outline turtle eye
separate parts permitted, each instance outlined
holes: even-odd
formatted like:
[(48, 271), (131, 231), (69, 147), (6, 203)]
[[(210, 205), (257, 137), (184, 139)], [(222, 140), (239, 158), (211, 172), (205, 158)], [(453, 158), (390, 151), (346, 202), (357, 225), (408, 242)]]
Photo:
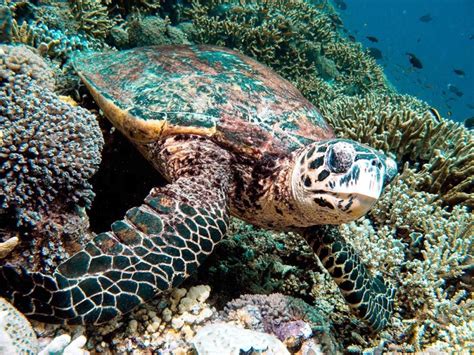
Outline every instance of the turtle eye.
[(344, 173), (348, 171), (352, 165), (354, 161), (355, 155), (355, 151), (352, 145), (346, 142), (338, 142), (333, 145), (328, 152), (328, 166), (331, 172), (338, 173)]

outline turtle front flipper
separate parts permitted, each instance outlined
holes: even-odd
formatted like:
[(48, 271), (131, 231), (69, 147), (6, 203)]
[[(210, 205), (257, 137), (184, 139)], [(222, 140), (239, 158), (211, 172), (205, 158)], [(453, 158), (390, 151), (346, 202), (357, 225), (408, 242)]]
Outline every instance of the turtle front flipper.
[(393, 304), (395, 289), (392, 287), (379, 276), (372, 277), (351, 245), (345, 242), (336, 226), (315, 226), (304, 230), (302, 234), (308, 242), (324, 266), (337, 284), (344, 298), (354, 313), (359, 317), (366, 321), (374, 331), (378, 331), (382, 329), (389, 323), (393, 310)]
[(189, 156), (177, 154), (188, 166), (180, 169), (177, 161), (174, 165), (181, 176), (171, 184), (161, 189), (152, 189), (142, 205), (128, 210), (124, 218), (113, 223), (109, 232), (99, 234), (82, 250), (60, 265), (51, 277), (39, 273), (30, 273), (7, 266), (0, 267), (0, 295), (12, 301), (17, 308), (30, 318), (46, 322), (74, 324), (103, 323), (130, 311), (136, 306), (150, 299), (159, 292), (176, 286), (194, 271), (225, 235), (228, 225), (228, 201), (229, 169), (225, 159), (227, 152), (221, 152), (218, 160), (204, 153), (206, 142), (203, 149), (190, 149), (199, 156), (199, 160)]

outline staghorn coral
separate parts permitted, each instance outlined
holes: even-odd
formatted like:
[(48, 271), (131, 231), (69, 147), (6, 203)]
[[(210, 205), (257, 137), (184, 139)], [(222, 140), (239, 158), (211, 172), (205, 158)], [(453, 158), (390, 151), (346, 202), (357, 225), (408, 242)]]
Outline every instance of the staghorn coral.
[(76, 21), (78, 30), (83, 32), (90, 36), (103, 39), (107, 37), (111, 29), (116, 23), (114, 17), (109, 16), (107, 6), (103, 5), (101, 0), (70, 0), (71, 11)]
[(48, 211), (54, 201), (62, 201), (62, 206), (75, 205), (90, 206), (93, 196), (91, 186), (87, 181), (96, 171), (100, 162), (100, 155), (103, 139), (99, 128), (94, 116), (84, 109), (64, 103), (50, 90), (53, 86), (52, 73), (47, 71), (46, 64), (33, 52), (23, 47), (1, 46), (0, 69), (1, 76), (0, 99), (3, 104), (0, 108), (0, 127), (3, 143), (0, 149), (2, 175), (0, 179), (0, 187), (2, 198), (2, 208), (14, 211), (20, 225), (34, 225), (40, 221), (42, 213)]
[(367, 93), (373, 90), (388, 91), (389, 87), (382, 70), (360, 45), (349, 42), (338, 32), (339, 20), (332, 7), (326, 5), (325, 1), (311, 3), (300, 0), (291, 1), (265, 1), (261, 2), (251, 1), (238, 2), (210, 1), (193, 1), (191, 10), (185, 12), (193, 25), (189, 31), (191, 39), (198, 43), (215, 44), (236, 49), (270, 66), (287, 79), (294, 81), (304, 94), (319, 99), (319, 94), (328, 97), (325, 92), (344, 93), (350, 95)]
[[(372, 269), (382, 273), (398, 287), (393, 324), (388, 329), (389, 339), (385, 345), (388, 349), (406, 351), (420, 351), (433, 346), (438, 350), (462, 350), (473, 345), (467, 335), (473, 326), (474, 309), (472, 301), (472, 282), (467, 275), (472, 268), (474, 219), (464, 206), (457, 205), (450, 211), (443, 209), (436, 195), (416, 190), (416, 172), (405, 165), (403, 173), (395, 178), (384, 194), (367, 217), (340, 227), (343, 234), (360, 252), (361, 259)], [(372, 244), (376, 249), (368, 248)], [(371, 253), (366, 250), (378, 250)]]
[(400, 163), (408, 162), (419, 170), (416, 188), (432, 193), (439, 194), (446, 203), (453, 206), (459, 203), (474, 207), (474, 135), (460, 124), (442, 118), (426, 104), (412, 97), (394, 94), (390, 95), (371, 94), (364, 97), (343, 97), (321, 106), (321, 110), (327, 119), (335, 129), (337, 135), (363, 142), (373, 147), (394, 154)]
[(59, 60), (61, 64), (67, 61), (73, 52), (81, 50), (86, 50), (90, 48), (95, 48), (98, 46), (86, 39), (83, 35), (77, 34), (70, 34), (61, 30), (55, 29), (50, 29), (46, 24), (40, 23), (32, 23), (24, 21), (20, 26), (15, 19), (13, 22), (13, 38), (11, 42), (25, 44), (37, 49), (42, 56), (46, 56), (50, 58)]
[(326, 14), (315, 7), (303, 1), (270, 1), (241, 3), (237, 2), (228, 3), (219, 1), (193, 1), (191, 10), (187, 12), (194, 26), (190, 37), (197, 43), (215, 44), (239, 50), (274, 68), (287, 78), (311, 74), (315, 73), (314, 58), (318, 49), (317, 42), (323, 42), (332, 41), (336, 35), (332, 21)]
[(332, 60), (337, 70), (335, 77), (336, 81), (341, 83), (344, 88), (343, 93), (347, 95), (364, 94), (375, 90), (386, 91), (389, 89), (382, 69), (370, 55), (364, 51), (361, 44), (344, 41), (334, 41), (323, 45), (322, 52), (327, 60)]

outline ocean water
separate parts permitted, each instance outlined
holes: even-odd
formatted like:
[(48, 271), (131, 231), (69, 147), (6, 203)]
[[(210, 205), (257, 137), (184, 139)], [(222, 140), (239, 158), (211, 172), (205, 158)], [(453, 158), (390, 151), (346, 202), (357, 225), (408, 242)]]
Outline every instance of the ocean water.
[[(339, 3), (340, 14), (346, 28), (356, 39), (368, 48), (373, 47), (378, 48), (382, 53), (383, 58), (376, 61), (383, 66), (389, 80), (400, 92), (414, 95), (426, 101), (440, 112), (442, 116), (460, 122), (474, 115), (474, 0), (386, 0), (382, 1), (372, 0), (344, 0), (345, 6)], [(424, 67), (420, 69), (412, 66), (406, 53), (414, 53)], [(376, 37), (378, 42), (371, 42), (366, 36)], [(465, 73), (455, 73), (455, 68)]]

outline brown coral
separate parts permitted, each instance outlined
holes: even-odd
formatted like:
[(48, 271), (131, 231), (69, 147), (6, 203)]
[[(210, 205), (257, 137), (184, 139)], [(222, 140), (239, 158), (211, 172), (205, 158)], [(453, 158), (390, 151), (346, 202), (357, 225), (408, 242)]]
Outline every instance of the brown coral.
[(70, 3), (72, 12), (78, 25), (78, 29), (91, 36), (97, 38), (105, 38), (109, 33), (111, 29), (115, 24), (114, 18), (109, 16), (107, 7), (103, 5), (101, 0), (71, 0)]

